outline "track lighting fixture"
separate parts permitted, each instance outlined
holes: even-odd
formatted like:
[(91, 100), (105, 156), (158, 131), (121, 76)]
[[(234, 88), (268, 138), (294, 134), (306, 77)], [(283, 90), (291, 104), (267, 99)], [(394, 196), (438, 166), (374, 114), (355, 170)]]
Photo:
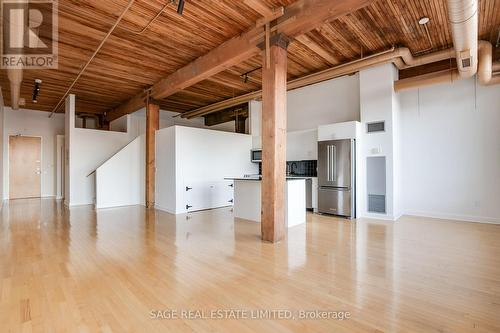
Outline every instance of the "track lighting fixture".
[(248, 83), (248, 82), (250, 78), (250, 74), (263, 68), (261, 67), (257, 68), (256, 68), (240, 75), (240, 76), (244, 83)]
[(185, 0), (178, 0), (177, 14), (182, 15), (183, 13), (184, 8)]
[(40, 86), (42, 82), (42, 80), (40, 79), (35, 79), (35, 83), (32, 96), (32, 102), (34, 103), (38, 103), (37, 98), (40, 91)]

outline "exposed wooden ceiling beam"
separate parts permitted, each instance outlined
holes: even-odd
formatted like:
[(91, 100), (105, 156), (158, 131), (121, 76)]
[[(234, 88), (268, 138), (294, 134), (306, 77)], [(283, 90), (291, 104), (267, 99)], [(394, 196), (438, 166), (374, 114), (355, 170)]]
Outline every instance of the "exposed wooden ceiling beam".
[[(376, 64), (391, 62), (394, 60), (395, 49), (393, 48), (389, 50), (347, 63), (338, 65), (325, 70), (292, 80), (287, 82), (287, 89), (291, 90), (306, 86), (353, 73), (359, 70), (361, 63), (366, 62), (364, 66), (372, 66)], [(189, 119), (208, 115), (210, 113), (225, 109), (235, 105), (247, 102), (262, 97), (262, 90), (258, 90), (242, 95), (201, 107), (200, 108), (183, 113), (181, 117)]]
[(273, 16), (274, 12), (272, 8), (270, 8), (264, 3), (260, 0), (244, 0), (244, 3), (251, 8), (257, 12), (261, 15), (266, 18), (269, 18)]
[[(150, 96), (155, 99), (163, 99), (180, 91), (245, 60), (260, 53), (258, 46), (263, 41), (264, 31), (262, 27), (254, 27), (245, 33), (231, 39), (190, 63), (152, 86)], [(318, 26), (366, 6), (375, 0), (340, 0), (336, 1), (326, 0), (298, 0), (284, 9), (284, 14), (273, 22), (273, 29), (292, 38), (305, 33)], [(108, 120), (113, 120), (137, 110), (137, 101), (143, 98), (144, 92), (132, 98), (124, 104), (111, 111), (107, 115)]]
[(320, 45), (306, 35), (304, 34), (305, 35), (296, 36), (298, 37), (294, 38), (307, 47), (322, 58), (329, 62), (330, 64), (335, 65), (340, 63), (340, 61), (335, 57), (328, 52)]

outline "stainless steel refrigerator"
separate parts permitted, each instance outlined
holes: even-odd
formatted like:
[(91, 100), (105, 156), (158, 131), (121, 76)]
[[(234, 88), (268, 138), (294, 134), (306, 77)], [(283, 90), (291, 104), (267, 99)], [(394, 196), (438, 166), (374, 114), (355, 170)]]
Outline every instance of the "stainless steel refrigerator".
[(355, 218), (355, 155), (355, 140), (351, 139), (343, 140), (322, 141), (318, 142), (318, 212), (343, 216), (350, 218)]

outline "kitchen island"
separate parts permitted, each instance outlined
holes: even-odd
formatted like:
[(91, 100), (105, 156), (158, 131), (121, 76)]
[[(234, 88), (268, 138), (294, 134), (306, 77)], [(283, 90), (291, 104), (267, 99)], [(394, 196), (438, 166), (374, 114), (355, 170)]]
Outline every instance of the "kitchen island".
[[(260, 177), (245, 177), (241, 178), (226, 178), (234, 181), (234, 205), (233, 209), (235, 217), (257, 222), (261, 222), (261, 181)], [(306, 195), (305, 178), (287, 177), (285, 199), (285, 218), (288, 227), (292, 227), (306, 222)]]

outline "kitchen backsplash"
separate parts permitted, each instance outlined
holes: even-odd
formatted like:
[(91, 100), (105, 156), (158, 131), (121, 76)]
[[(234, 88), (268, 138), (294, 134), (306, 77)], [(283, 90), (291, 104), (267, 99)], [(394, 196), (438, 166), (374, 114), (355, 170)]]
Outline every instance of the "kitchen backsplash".
[[(290, 174), (293, 175), (311, 177), (317, 177), (317, 160), (303, 160), (301, 161), (287, 161), (287, 171), (290, 171)], [(259, 174), (262, 174), (262, 165), (263, 164), (259, 163)]]
[(287, 170), (289, 170), (292, 175), (304, 176), (315, 177), (317, 176), (317, 160), (304, 160), (300, 161), (288, 161), (287, 164)]

